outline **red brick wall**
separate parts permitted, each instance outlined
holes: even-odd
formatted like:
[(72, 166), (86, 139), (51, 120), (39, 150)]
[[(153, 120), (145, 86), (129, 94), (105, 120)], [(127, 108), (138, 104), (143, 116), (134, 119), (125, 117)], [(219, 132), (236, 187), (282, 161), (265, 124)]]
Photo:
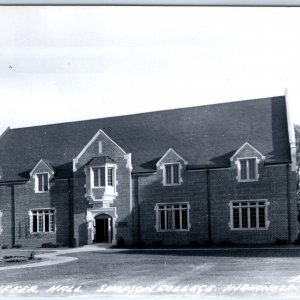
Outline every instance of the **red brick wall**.
[[(207, 191), (206, 187), (207, 183), (206, 171), (202, 171), (198, 172), (182, 172), (183, 182), (180, 186), (162, 186), (162, 174), (158, 175), (158, 174), (139, 176), (138, 199), (140, 206), (140, 224), (141, 240), (147, 244), (151, 244), (156, 241), (160, 241), (167, 245), (174, 244), (188, 244), (192, 241), (204, 241), (208, 240), (207, 196)], [(175, 203), (177, 202), (189, 202), (190, 206), (190, 220), (191, 226), (190, 231), (174, 232), (157, 232), (155, 228), (156, 222), (156, 218), (155, 205), (158, 203)], [(135, 203), (137, 203), (137, 199), (135, 199)]]
[(12, 219), (12, 201), (13, 185), (11, 184), (6, 184), (4, 185), (0, 185), (0, 209), (2, 213), (1, 223), (2, 229), (2, 231), (0, 235), (0, 242), (1, 246), (6, 246), (11, 247), (12, 245), (12, 232), (13, 228)]
[[(288, 187), (287, 174), (289, 174), (290, 192), (290, 236), (292, 241), (297, 238), (296, 203), (296, 174), (288, 171), (286, 165), (268, 166), (260, 165), (259, 170), (260, 176), (259, 181), (239, 183), (236, 178), (236, 168), (210, 170), (210, 194), (211, 216), (211, 235), (213, 243), (220, 243), (224, 241), (230, 241), (234, 243), (252, 244), (263, 243), (274, 243), (276, 239), (289, 240), (288, 227), (287, 189)], [(139, 181), (139, 185), (135, 190), (135, 207), (140, 204), (140, 237), (147, 245), (155, 241), (160, 241), (164, 244), (188, 244), (193, 241), (203, 242), (208, 240), (207, 180), (206, 170), (197, 172), (183, 172), (183, 185), (170, 187), (163, 187), (161, 173), (140, 176), (135, 182)], [(254, 200), (256, 199), (265, 199), (269, 201), (268, 212), (270, 224), (268, 230), (254, 230), (232, 231), (229, 226), (230, 218), (230, 212), (229, 201), (234, 200)], [(191, 227), (189, 232), (156, 232), (156, 213), (154, 209), (157, 203), (174, 203), (177, 202), (190, 202), (190, 219)]]
[[(79, 159), (78, 163), (76, 164), (77, 170), (74, 174), (74, 236), (78, 245), (88, 244), (88, 237), (87, 208), (92, 208), (94, 204), (89, 204), (89, 202), (85, 195), (90, 187), (89, 186), (89, 172), (85, 174), (84, 169), (87, 162), (94, 157), (101, 155), (108, 156), (116, 162), (116, 190), (118, 194), (109, 206), (117, 208), (116, 233), (116, 240), (122, 237), (127, 245), (132, 243), (132, 220), (131, 207), (132, 203), (131, 195), (132, 191), (131, 182), (131, 170), (127, 165), (127, 159), (122, 151), (104, 135), (100, 134)], [(99, 155), (99, 141), (102, 141), (102, 153)], [(118, 226), (120, 221), (123, 226)], [(101, 203), (99, 202), (94, 205), (98, 205)]]
[[(212, 230), (212, 237), (213, 241), (218, 242), (225, 240), (231, 241), (235, 243), (272, 243), (276, 241), (276, 238), (288, 240), (288, 225), (287, 202), (287, 180), (286, 165), (279, 165), (277, 166), (264, 166), (260, 167), (260, 179), (256, 182), (248, 182), (240, 183), (236, 181), (236, 169), (227, 169), (211, 171), (211, 176)], [(256, 199), (265, 199), (269, 201), (268, 212), (270, 224), (268, 230), (254, 230), (232, 231), (228, 224), (230, 220), (230, 209), (229, 205), (230, 200), (254, 200)], [(291, 208), (292, 212), (292, 218), (294, 219), (296, 207), (296, 201), (294, 200), (296, 193), (294, 188), (291, 192), (292, 202)], [(296, 235), (295, 225), (292, 229), (292, 238), (295, 239)]]
[[(69, 199), (68, 180), (53, 180), (51, 183), (51, 187), (49, 193), (34, 193), (34, 180), (30, 180), (29, 182), (15, 184), (14, 190), (15, 212), (15, 224), (14, 228), (15, 236), (15, 245), (19, 244), (23, 247), (39, 247), (44, 243), (50, 242), (63, 245), (69, 245)], [(29, 210), (38, 208), (45, 209), (50, 208), (55, 209), (56, 213), (55, 217), (56, 229), (56, 233), (30, 233), (30, 227)], [(1, 202), (1, 211), (3, 208), (3, 219), (5, 227), (5, 231), (0, 235), (1, 239), (5, 239), (0, 243), (12, 246), (12, 234), (11, 229), (13, 231), (10, 211), (13, 198), (11, 184), (10, 186), (0, 185)]]

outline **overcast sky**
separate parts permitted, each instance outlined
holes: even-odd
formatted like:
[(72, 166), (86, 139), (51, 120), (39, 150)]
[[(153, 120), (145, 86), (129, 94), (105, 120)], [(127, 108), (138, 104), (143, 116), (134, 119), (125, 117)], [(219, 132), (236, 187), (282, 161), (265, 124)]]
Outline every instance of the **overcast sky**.
[(9, 123), (13, 128), (27, 126), (120, 115), (142, 112), (280, 95), (284, 94), (287, 87), (293, 122), (300, 124), (300, 88), (299, 84), (300, 64), (300, 8), (271, 8), (161, 7), (0, 7), (0, 128)]

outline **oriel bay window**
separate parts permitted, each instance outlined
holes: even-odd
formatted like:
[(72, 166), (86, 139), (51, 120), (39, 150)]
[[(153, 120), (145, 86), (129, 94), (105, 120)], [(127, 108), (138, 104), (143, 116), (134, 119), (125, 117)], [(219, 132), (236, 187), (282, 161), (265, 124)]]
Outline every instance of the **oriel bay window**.
[(155, 209), (156, 209), (156, 224), (157, 231), (180, 231), (189, 230), (189, 205), (186, 203), (176, 203), (172, 204), (157, 204)]
[(116, 177), (116, 169), (115, 165), (104, 165), (106, 166), (92, 167), (91, 170), (91, 182), (92, 188), (105, 188), (107, 193), (114, 193), (115, 189)]
[(266, 200), (260, 200), (258, 201), (231, 201), (230, 206), (230, 213), (231, 217), (230, 224), (231, 229), (267, 229), (269, 224), (268, 217), (267, 204), (268, 204)]
[(54, 209), (47, 209), (39, 210), (41, 209), (37, 210), (31, 210), (30, 215), (30, 225), (31, 231), (32, 233), (45, 232), (54, 232), (55, 230), (55, 213)]

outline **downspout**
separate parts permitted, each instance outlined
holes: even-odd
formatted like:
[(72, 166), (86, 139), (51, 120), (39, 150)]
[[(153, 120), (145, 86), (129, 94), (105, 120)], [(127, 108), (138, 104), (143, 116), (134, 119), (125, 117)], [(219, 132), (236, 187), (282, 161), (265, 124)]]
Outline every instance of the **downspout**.
[(68, 178), (68, 193), (69, 211), (69, 246), (73, 247), (77, 247), (76, 246), (74, 242), (74, 208), (72, 186), (71, 180), (72, 179)]
[(207, 175), (207, 207), (208, 225), (208, 240), (210, 244), (212, 242), (211, 229), (211, 203), (210, 184), (210, 173), (208, 168), (206, 173)]
[(288, 165), (286, 165), (286, 171), (287, 189), (287, 211), (288, 219), (287, 217), (288, 225), (288, 243), (290, 243), (292, 242), (291, 235), (291, 214), (290, 216), (291, 210), (290, 203), (291, 199), (290, 190), (290, 166)]
[(15, 224), (15, 183), (12, 183), (11, 192), (11, 224), (12, 242), (12, 246), (16, 245), (15, 244), (15, 229), (16, 231)]
[(137, 178), (136, 182), (137, 188), (136, 192), (137, 202), (137, 231), (138, 239), (138, 243), (139, 245), (141, 241), (140, 230), (140, 211), (139, 194), (139, 176), (137, 173)]

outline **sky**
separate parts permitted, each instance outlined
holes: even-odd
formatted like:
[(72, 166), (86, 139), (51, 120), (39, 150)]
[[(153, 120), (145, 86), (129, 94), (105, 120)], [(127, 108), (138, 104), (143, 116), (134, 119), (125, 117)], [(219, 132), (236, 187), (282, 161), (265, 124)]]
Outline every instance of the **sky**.
[(168, 109), (283, 95), (287, 92), (292, 122), (300, 125), (300, 88), (299, 84), (300, 66), (300, 8), (294, 7), (166, 7), (98, 6), (70, 7), (0, 6), (0, 129), (8, 124), (13, 128), (97, 118)]

